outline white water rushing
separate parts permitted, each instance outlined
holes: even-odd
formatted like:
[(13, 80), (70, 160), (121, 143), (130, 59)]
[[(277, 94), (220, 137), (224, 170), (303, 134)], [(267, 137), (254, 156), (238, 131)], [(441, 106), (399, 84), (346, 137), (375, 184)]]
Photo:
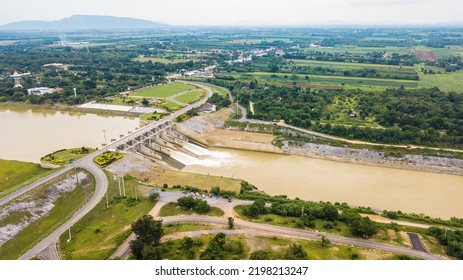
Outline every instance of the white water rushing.
[(210, 151), (199, 146), (190, 143), (184, 144), (184, 148), (198, 156), (195, 157), (180, 151), (172, 151), (170, 155), (172, 158), (182, 163), (187, 166), (191, 165), (195, 165), (207, 167), (218, 167), (228, 165), (233, 161), (231, 154), (227, 152), (215, 151)]

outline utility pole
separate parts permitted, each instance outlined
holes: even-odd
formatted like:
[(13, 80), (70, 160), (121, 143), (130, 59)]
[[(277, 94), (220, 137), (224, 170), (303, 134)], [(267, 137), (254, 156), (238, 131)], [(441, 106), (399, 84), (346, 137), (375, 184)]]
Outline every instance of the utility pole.
[(117, 177), (118, 186), (120, 197), (122, 197), (121, 186), (120, 178), (120, 174), (118, 172)]
[(77, 168), (75, 168), (75, 173), (77, 186), (79, 186), (79, 180), (78, 175)]
[(122, 182), (123, 194), (124, 198), (126, 195), (125, 184), (124, 180), (124, 176), (122, 173), (121, 178)]
[(67, 243), (69, 243), (70, 242), (72, 238), (71, 233), (71, 228), (70, 226), (68, 230), (69, 232), (69, 240), (68, 238)]
[(105, 135), (106, 130), (102, 130), (104, 135), (104, 143), (106, 147), (105, 149), (106, 149), (107, 152), (107, 146), (106, 133)]

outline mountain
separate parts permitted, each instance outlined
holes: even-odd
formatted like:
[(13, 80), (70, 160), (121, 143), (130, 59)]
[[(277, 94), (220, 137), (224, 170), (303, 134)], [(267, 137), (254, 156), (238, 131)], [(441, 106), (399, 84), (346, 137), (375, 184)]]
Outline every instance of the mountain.
[(162, 23), (132, 18), (108, 16), (88, 15), (75, 15), (56, 21), (25, 21), (15, 22), (1, 26), (0, 25), (0, 30), (78, 30), (111, 30), (156, 29), (169, 27), (169, 25)]

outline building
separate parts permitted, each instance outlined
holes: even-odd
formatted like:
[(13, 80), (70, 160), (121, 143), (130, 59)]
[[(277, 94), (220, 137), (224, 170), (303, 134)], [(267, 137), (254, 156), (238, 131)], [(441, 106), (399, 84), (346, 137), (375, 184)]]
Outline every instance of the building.
[(23, 86), (21, 84), (21, 77), (25, 76), (29, 76), (31, 74), (29, 73), (24, 73), (20, 74), (16, 71), (13, 73), (14, 74), (9, 76), (13, 79), (15, 83), (14, 88), (22, 88)]
[(208, 113), (215, 112), (216, 110), (216, 105), (214, 105), (208, 102), (206, 102), (203, 106), (203, 112)]
[(55, 89), (46, 87), (36, 87), (38, 88), (33, 88), (26, 90), (28, 91), (28, 95), (43, 95), (48, 93), (52, 93), (55, 92)]

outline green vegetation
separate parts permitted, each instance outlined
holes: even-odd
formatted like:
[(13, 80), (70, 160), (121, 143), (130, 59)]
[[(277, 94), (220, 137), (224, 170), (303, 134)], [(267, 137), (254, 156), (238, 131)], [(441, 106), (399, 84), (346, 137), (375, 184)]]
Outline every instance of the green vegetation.
[(64, 259), (83, 260), (101, 260), (110, 258), (111, 255), (130, 234), (130, 225), (137, 219), (151, 210), (156, 205), (152, 202), (140, 192), (140, 185), (131, 177), (125, 176), (125, 186), (127, 190), (127, 194), (132, 194), (131, 190), (138, 192), (137, 199), (133, 197), (119, 197), (118, 186), (112, 174), (107, 173), (109, 184), (108, 189), (109, 207), (108, 209), (104, 198), (96, 207), (80, 220), (72, 227), (72, 239), (70, 243), (66, 242), (68, 237), (67, 232), (60, 236), (60, 254)]
[(183, 106), (169, 100), (164, 100), (158, 105), (161, 107), (166, 109), (170, 111), (175, 111), (181, 108), (183, 108)]
[(0, 197), (3, 197), (29, 182), (29, 183), (35, 181), (51, 172), (46, 169), (41, 168), (38, 164), (23, 162), (8, 160), (4, 160), (0, 159)]
[(96, 163), (102, 167), (105, 167), (114, 162), (118, 160), (123, 157), (123, 154), (117, 153), (118, 152), (113, 152), (107, 151), (109, 152), (104, 152), (104, 153), (98, 156), (94, 159), (95, 163)]
[(140, 115), (140, 120), (149, 121), (157, 121), (166, 116), (166, 114), (156, 113), (148, 113), (141, 116)]
[(198, 209), (183, 209), (176, 203), (169, 203), (167, 204), (161, 208), (159, 215), (163, 217), (179, 215), (193, 215), (197, 214), (211, 216), (217, 216), (219, 217), (224, 215), (224, 212), (220, 209), (216, 207), (211, 207), (208, 205), (209, 206), (209, 210), (204, 210), (208, 208), (207, 206), (206, 208), (202, 202)]
[(452, 230), (444, 229), (436, 227), (432, 227), (428, 229), (429, 234), (433, 236), (438, 239), (440, 243), (446, 247), (446, 253), (450, 256), (452, 256), (460, 260), (463, 260), (463, 230)]
[(68, 149), (63, 149), (47, 155), (40, 159), (42, 160), (42, 161), (51, 163), (61, 165), (75, 161), (95, 151), (95, 149), (84, 147), (80, 147), (82, 148)]
[[(85, 181), (80, 180), (80, 187), (75, 188), (72, 192), (64, 193), (53, 203), (54, 207), (43, 217), (33, 222), (23, 229), (12, 239), (3, 244), (0, 249), (0, 259), (16, 259), (26, 252), (30, 248), (63, 224), (92, 197), (94, 190), (94, 180), (92, 176), (87, 173), (89, 179)], [(28, 201), (37, 200), (41, 198), (46, 198), (56, 184), (64, 180), (70, 175), (75, 175), (73, 170), (44, 185), (39, 187), (24, 195), (9, 204), (11, 204), (20, 199), (24, 201)], [(24, 215), (30, 215), (26, 213), (14, 213), (0, 222), (0, 227), (10, 224), (18, 224), (24, 219)]]
[(178, 83), (170, 83), (168, 84), (156, 86), (150, 88), (144, 89), (140, 91), (132, 93), (131, 96), (139, 97), (160, 98), (167, 98), (178, 93), (195, 89), (195, 86), (189, 85), (190, 84)]

